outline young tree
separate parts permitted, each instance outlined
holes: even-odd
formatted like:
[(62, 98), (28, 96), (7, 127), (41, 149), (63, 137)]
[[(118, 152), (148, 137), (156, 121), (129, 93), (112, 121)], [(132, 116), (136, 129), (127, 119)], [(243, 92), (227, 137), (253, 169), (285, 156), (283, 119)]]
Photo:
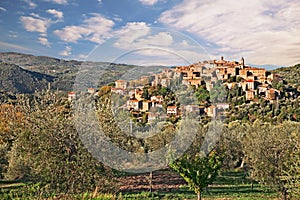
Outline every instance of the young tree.
[(209, 155), (206, 156), (202, 154), (198, 153), (196, 155), (192, 155), (186, 154), (184, 155), (176, 161), (170, 164), (170, 167), (182, 176), (192, 190), (197, 194), (198, 200), (201, 200), (201, 195), (204, 189), (210, 184), (212, 184), (217, 175), (220, 168), (222, 164), (222, 157), (216, 151), (212, 151)]
[(199, 200), (201, 199), (201, 195), (203, 191), (207, 186), (213, 182), (217, 175), (220, 168), (221, 168), (223, 159), (223, 151), (217, 143), (214, 148), (210, 150), (208, 154), (206, 155), (200, 147), (205, 143), (205, 144), (210, 141), (204, 141), (205, 135), (209, 133), (209, 129), (215, 128), (217, 127), (211, 127), (208, 125), (203, 126), (199, 126), (194, 141), (186, 153), (181, 157), (175, 161), (171, 162), (170, 165), (171, 168), (181, 175), (188, 184), (190, 189), (194, 190), (197, 195), (198, 199)]

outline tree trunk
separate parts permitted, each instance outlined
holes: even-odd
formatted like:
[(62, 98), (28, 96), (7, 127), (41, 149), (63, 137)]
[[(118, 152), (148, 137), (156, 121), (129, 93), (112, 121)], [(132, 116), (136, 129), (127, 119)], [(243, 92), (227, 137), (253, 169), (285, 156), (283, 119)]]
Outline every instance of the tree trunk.
[(198, 192), (197, 195), (197, 199), (200, 200), (201, 200), (201, 192)]
[(287, 200), (288, 199), (287, 196), (287, 189), (285, 188), (284, 187), (282, 192), (283, 196), (283, 200)]
[(152, 189), (153, 185), (152, 184), (153, 172), (151, 171), (149, 175), (149, 181), (150, 189), (150, 193), (152, 193)]
[(244, 162), (244, 158), (243, 156), (242, 161), (239, 168), (243, 169), (244, 168), (245, 160)]

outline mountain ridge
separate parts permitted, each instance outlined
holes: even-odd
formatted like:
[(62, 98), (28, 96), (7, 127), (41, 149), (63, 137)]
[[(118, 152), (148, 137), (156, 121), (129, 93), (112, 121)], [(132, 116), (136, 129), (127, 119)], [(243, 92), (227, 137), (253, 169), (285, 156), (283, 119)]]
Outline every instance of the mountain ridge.
[[(0, 61), (1, 65), (7, 64), (7, 66), (13, 65), (20, 67), (15, 72), (15, 76), (4, 77), (0, 75), (0, 90), (7, 92), (20, 93), (33, 93), (34, 91), (32, 87), (37, 84), (28, 80), (32, 79), (40, 81), (40, 77), (45, 77), (44, 82), (46, 83), (41, 83), (41, 87), (36, 87), (37, 89), (44, 88), (44, 85), (51, 84), (51, 90), (72, 91), (74, 83), (79, 71), (83, 69), (96, 70), (100, 73), (102, 71), (105, 76), (101, 77), (100, 84), (105, 84), (112, 81), (126, 73), (129, 70), (138, 66), (123, 64), (119, 64), (103, 62), (80, 61), (72, 60), (65, 60), (44, 56), (37, 56), (14, 52), (0, 52)], [(13, 67), (9, 67), (5, 70), (11, 70), (11, 72), (5, 71), (6, 75), (14, 72)], [(14, 78), (19, 76), (19, 74), (23, 74), (20, 79)], [(27, 84), (31, 85), (30, 88), (26, 88)], [(1, 66), (2, 70), (4, 70), (5, 66)], [(29, 81), (28, 83), (22, 79)], [(27, 72), (33, 72), (28, 74)]]
[(16, 65), (0, 62), (0, 90), (5, 92), (20, 93), (32, 93), (36, 91), (37, 90), (41, 90), (47, 88), (48, 84), (52, 82), (53, 82), (54, 78), (50, 76), (36, 72), (31, 72), (33, 71), (26, 70)]

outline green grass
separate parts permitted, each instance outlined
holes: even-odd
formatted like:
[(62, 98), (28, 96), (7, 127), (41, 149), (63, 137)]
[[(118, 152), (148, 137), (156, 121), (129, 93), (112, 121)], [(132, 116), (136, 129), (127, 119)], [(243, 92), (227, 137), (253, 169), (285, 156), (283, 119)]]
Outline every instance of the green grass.
[[(213, 185), (209, 186), (206, 191), (203, 192), (203, 200), (210, 200), (214, 199), (225, 200), (229, 199), (238, 200), (271, 200), (280, 199), (278, 193), (248, 179), (243, 172), (237, 172), (222, 172), (217, 178)], [(184, 186), (178, 189), (168, 192), (163, 192), (159, 191), (150, 193), (151, 192), (142, 192), (136, 193), (132, 192), (124, 193), (120, 193), (115, 195), (109, 194), (100, 194), (96, 197), (92, 199), (92, 194), (87, 193), (74, 196), (68, 195), (63, 195), (58, 198), (61, 199), (84, 199), (107, 200), (113, 199), (128, 200), (140, 200), (144, 199), (159, 200), (167, 200), (171, 199), (176, 200), (187, 200), (196, 199), (195, 193), (187, 188), (187, 186)], [(19, 182), (0, 181), (0, 199), (35, 199), (40, 198), (40, 194), (38, 191), (39, 185), (27, 184)], [(51, 195), (54, 197), (58, 195)]]
[[(278, 199), (278, 194), (273, 191), (269, 191), (262, 187), (255, 184), (253, 190), (250, 185), (239, 185), (235, 186), (209, 187), (209, 189), (203, 193), (203, 199), (224, 199), (247, 200), (261, 200)], [(196, 196), (194, 192), (189, 190), (185, 187), (176, 190), (171, 192), (157, 192), (149, 193), (151, 192), (131, 193), (127, 193), (122, 195), (122, 199), (130, 200), (153, 199), (153, 200), (160, 199), (172, 199), (177, 200), (192, 199), (196, 199)]]
[[(249, 200), (260, 200), (279, 199), (278, 193), (274, 191), (260, 185), (252, 181), (245, 176), (244, 172), (222, 172), (215, 181), (213, 185), (209, 186), (206, 191), (202, 193), (203, 199), (220, 199)], [(130, 193), (122, 194), (122, 199), (130, 200), (149, 199), (154, 199), (152, 200), (161, 199), (168, 199), (181, 200), (196, 199), (195, 193), (187, 188), (187, 185), (179, 189), (169, 192), (155, 192), (151, 193), (147, 192), (135, 193)]]

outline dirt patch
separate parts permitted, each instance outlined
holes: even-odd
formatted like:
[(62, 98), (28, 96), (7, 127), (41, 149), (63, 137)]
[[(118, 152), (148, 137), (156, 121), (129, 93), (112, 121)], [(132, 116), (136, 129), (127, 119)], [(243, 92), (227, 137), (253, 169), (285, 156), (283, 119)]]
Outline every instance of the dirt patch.
[[(165, 171), (156, 171), (158, 172), (153, 172), (152, 177), (152, 179), (149, 177), (150, 173), (126, 176), (119, 178), (120, 184), (120, 190), (123, 192), (130, 192), (153, 191), (170, 191), (178, 189), (181, 185), (186, 185), (186, 183), (182, 178), (182, 177), (177, 174), (173, 172)], [(152, 180), (152, 184), (151, 185), (151, 180)]]

